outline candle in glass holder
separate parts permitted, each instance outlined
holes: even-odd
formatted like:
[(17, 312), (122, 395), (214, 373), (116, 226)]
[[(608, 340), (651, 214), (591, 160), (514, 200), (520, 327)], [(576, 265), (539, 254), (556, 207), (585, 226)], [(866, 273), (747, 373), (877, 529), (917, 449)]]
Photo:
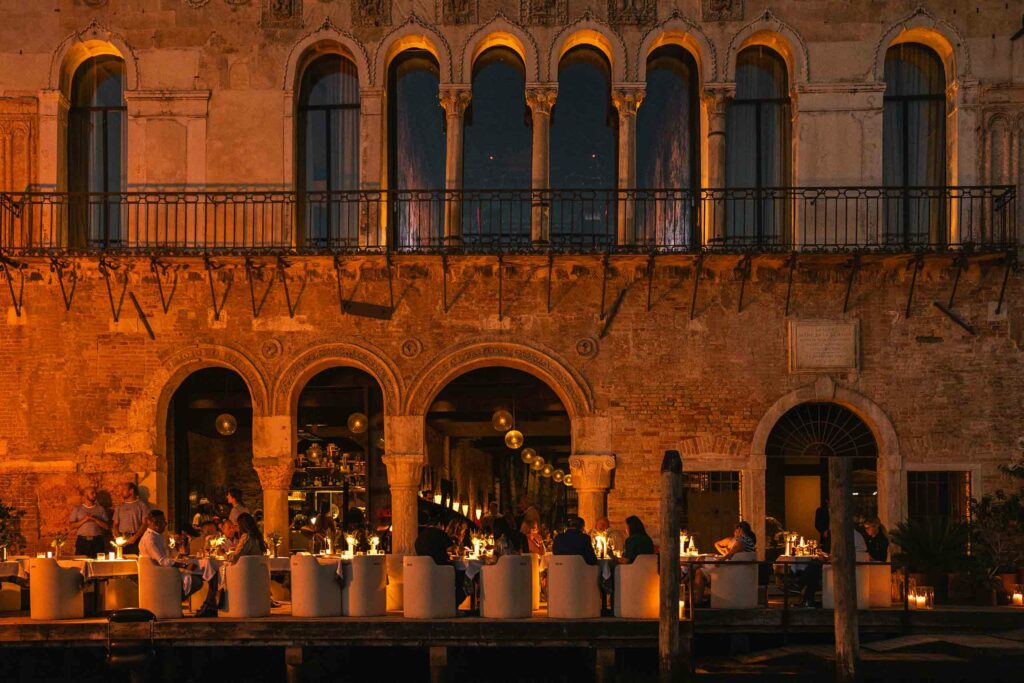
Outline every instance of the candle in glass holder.
[(1010, 601), (1010, 605), (1019, 607), (1024, 606), (1024, 584), (1013, 584), (1011, 592)]
[(106, 559), (106, 554), (101, 552), (97, 554), (96, 559), (101, 561)]
[(679, 619), (683, 621), (686, 617), (685, 599), (679, 599)]
[(111, 551), (107, 553), (107, 559), (110, 560), (114, 560), (116, 556), (115, 551)]
[(345, 538), (347, 546), (347, 557), (353, 557), (355, 550), (356, 538), (351, 535), (346, 535)]
[(1012, 604), (1015, 606), (1024, 606), (1024, 593), (1020, 592), (1017, 592), (1012, 595)]

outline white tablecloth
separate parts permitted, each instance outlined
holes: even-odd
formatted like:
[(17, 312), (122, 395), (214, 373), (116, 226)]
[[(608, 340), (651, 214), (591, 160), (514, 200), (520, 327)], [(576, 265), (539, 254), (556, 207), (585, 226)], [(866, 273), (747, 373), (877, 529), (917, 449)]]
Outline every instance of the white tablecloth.
[(11, 559), (10, 561), (0, 562), (0, 579), (22, 578), (23, 579), (27, 577), (27, 573), (23, 568), (21, 563)]
[(138, 575), (138, 567), (137, 560), (124, 559), (120, 560), (89, 560), (81, 561), (81, 568), (83, 575), (86, 579), (133, 576)]
[(802, 572), (806, 567), (806, 565), (815, 559), (813, 556), (793, 556), (781, 555), (776, 559), (776, 563), (785, 565), (788, 570), (792, 573)]

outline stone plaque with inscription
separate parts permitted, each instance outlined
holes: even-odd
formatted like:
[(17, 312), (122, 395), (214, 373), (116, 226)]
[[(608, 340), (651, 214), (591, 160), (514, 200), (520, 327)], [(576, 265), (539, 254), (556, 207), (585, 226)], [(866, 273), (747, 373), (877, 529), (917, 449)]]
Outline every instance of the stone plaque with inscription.
[(791, 373), (837, 372), (859, 369), (859, 321), (849, 321), (803, 320), (790, 322), (789, 333), (789, 367)]

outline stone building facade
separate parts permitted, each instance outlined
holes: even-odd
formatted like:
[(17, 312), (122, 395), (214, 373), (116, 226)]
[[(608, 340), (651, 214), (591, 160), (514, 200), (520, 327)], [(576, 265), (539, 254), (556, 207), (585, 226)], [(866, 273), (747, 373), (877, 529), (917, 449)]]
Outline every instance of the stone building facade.
[[(507, 366), (533, 374), (555, 389), (571, 418), (574, 483), (583, 517), (639, 515), (658, 528), (657, 476), (664, 449), (679, 449), (687, 470), (741, 472), (740, 514), (764, 530), (766, 441), (775, 423), (789, 409), (806, 402), (834, 402), (851, 410), (870, 427), (878, 448), (878, 511), (889, 525), (906, 516), (908, 472), (969, 471), (975, 497), (1006, 484), (1000, 470), (1024, 449), (1024, 283), (1013, 266), (1016, 248), (891, 253), (794, 248), (793, 253), (666, 252), (638, 253), (390, 253), (302, 254), (289, 257), (277, 286), (254, 316), (246, 287), (246, 255), (228, 250), (212, 253), (32, 251), (5, 232), (0, 329), (0, 497), (28, 511), (25, 530), (32, 547), (45, 545), (86, 482), (108, 488), (128, 477), (141, 481), (156, 504), (168, 498), (167, 409), (173, 392), (192, 371), (213, 366), (234, 369), (249, 386), (253, 416), (252, 462), (261, 482), (266, 529), (283, 531), (294, 458), (298, 392), (319, 370), (338, 365), (360, 368), (376, 378), (384, 394), (385, 452), (397, 552), (410, 549), (425, 446), (424, 415), (445, 384), (474, 367)], [(533, 144), (532, 187), (548, 188), (547, 139), (561, 56), (574, 45), (594, 45), (609, 61), (618, 125), (618, 188), (636, 187), (636, 114), (644, 99), (646, 56), (659, 45), (678, 44), (691, 54), (699, 72), (701, 187), (726, 186), (726, 118), (740, 50), (751, 45), (769, 46), (786, 61), (792, 102), (792, 183), (800, 187), (882, 185), (884, 61), (891, 44), (921, 42), (940, 56), (946, 75), (946, 186), (1022, 186), (1024, 176), (1024, 41), (1011, 41), (1021, 14), (1001, 2), (698, 1), (656, 2), (382, 0), (51, 0), (4, 4), (0, 66), (0, 180), (6, 193), (4, 227), (16, 224), (11, 204), (26, 190), (61, 191), (68, 187), (69, 81), (85, 59), (108, 54), (124, 60), (126, 189), (231, 188), (286, 190), (295, 187), (297, 85), (311, 55), (336, 52), (353, 61), (359, 77), (359, 187), (367, 191), (387, 190), (387, 72), (390, 61), (406, 49), (424, 49), (436, 58), (447, 126), (446, 187), (462, 187), (462, 126), (475, 58), (492, 45), (511, 47), (524, 61)], [(826, 322), (855, 334), (852, 356), (832, 367), (803, 367), (793, 348), (802, 322)], [(347, 314), (341, 300), (351, 293), (392, 310), (386, 319)], [(533, 223), (533, 238), (544, 238), (544, 224)]]

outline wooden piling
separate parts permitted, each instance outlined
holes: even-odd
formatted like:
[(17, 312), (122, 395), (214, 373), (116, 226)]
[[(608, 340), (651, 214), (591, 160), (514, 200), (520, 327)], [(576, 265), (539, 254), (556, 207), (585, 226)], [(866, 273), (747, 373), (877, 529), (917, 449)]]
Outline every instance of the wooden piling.
[(683, 679), (690, 668), (690, 661), (682, 661), (680, 654), (679, 591), (680, 576), (679, 553), (679, 506), (682, 482), (682, 461), (678, 451), (670, 450), (665, 452), (661, 468), (660, 547), (659, 671), (661, 683), (675, 683)]
[(854, 535), (851, 501), (852, 494), (850, 458), (833, 456), (829, 459), (830, 519), (832, 579), (834, 588), (835, 672), (835, 683), (852, 683), (857, 680), (859, 660), (859, 644)]

